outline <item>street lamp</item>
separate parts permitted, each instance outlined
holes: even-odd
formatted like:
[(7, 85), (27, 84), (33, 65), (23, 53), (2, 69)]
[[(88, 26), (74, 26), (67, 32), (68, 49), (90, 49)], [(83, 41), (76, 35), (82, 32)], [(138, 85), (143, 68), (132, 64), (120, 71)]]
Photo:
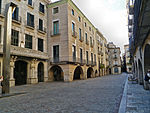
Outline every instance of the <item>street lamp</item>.
[(6, 3), (5, 14), (5, 21), (4, 34), (3, 49), (3, 75), (2, 90), (2, 94), (6, 94), (9, 93), (9, 89), (10, 85), (9, 87), (10, 70), (10, 50), (11, 38), (11, 34), (12, 18), (12, 14), (14, 11), (16, 7), (17, 6), (13, 3), (11, 2), (7, 4)]

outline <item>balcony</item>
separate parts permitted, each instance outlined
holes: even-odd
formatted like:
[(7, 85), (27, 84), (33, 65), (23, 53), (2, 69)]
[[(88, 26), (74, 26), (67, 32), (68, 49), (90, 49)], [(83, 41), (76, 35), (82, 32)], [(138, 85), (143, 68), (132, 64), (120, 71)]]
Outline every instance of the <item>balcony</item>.
[(5, 16), (5, 9), (2, 9), (1, 7), (0, 12), (0, 17), (4, 18)]
[(37, 27), (38, 32), (45, 34), (46, 32), (46, 28), (38, 26)]
[(79, 39), (82, 43), (84, 40), (84, 38), (82, 37)]
[(22, 20), (23, 19), (19, 16), (20, 17), (12, 18), (12, 22), (19, 24), (21, 24)]
[(29, 7), (33, 9), (34, 9), (34, 5), (33, 1), (30, 5), (29, 3), (27, 4), (28, 6)]
[(86, 39), (86, 44), (89, 45), (89, 41), (87, 40)]
[(77, 38), (77, 32), (73, 31), (75, 32), (72, 32), (72, 37)]
[(27, 22), (26, 20), (26, 25), (25, 26), (30, 29), (34, 30), (35, 27), (33, 22)]
[(53, 37), (58, 36), (62, 33), (60, 33), (60, 28), (59, 30), (55, 32), (53, 31), (50, 32), (50, 36)]
[(93, 49), (94, 46), (94, 43), (90, 43), (90, 45)]
[(80, 58), (73, 57), (72, 61), (74, 65), (75, 64), (80, 64), (82, 66), (86, 64), (85, 60)]
[(117, 59), (119, 57), (115, 56), (114, 55), (113, 59)]

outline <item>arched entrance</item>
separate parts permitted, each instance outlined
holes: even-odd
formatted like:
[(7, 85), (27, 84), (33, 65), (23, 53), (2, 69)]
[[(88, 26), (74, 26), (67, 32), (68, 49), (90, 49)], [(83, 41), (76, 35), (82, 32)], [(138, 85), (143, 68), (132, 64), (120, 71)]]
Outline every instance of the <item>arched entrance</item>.
[(142, 65), (139, 59), (138, 62), (138, 69), (139, 67), (138, 71), (139, 83), (141, 86), (143, 83), (143, 70)]
[(23, 61), (17, 61), (15, 62), (14, 75), (15, 81), (15, 85), (23, 85), (27, 83), (27, 62)]
[(81, 67), (80, 66), (76, 67), (76, 68), (74, 72), (74, 75), (73, 80), (81, 79), (81, 78), (83, 75), (83, 71)]
[(111, 68), (109, 68), (109, 74), (111, 74)]
[(98, 71), (96, 69), (95, 74), (95, 76), (98, 77)]
[(90, 66), (87, 71), (87, 78), (91, 78), (93, 74), (94, 71), (93, 70)]
[[(144, 54), (144, 71), (146, 75), (148, 69), (150, 69), (150, 45), (148, 43), (145, 47)], [(144, 83), (144, 88), (146, 89), (150, 89), (148, 86), (148, 84)]]
[(119, 73), (118, 67), (115, 67), (114, 70), (115, 75), (116, 74)]
[(56, 65), (52, 67), (49, 72), (49, 79), (55, 81), (63, 81), (64, 76), (63, 71), (61, 67), (57, 65)]
[(44, 65), (41, 61), (38, 65), (38, 82), (44, 82)]

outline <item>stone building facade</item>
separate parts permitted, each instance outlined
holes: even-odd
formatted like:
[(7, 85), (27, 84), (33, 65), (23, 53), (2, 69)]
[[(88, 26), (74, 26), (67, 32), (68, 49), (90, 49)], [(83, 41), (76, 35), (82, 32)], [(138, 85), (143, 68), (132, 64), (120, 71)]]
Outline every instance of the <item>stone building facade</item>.
[(10, 75), (10, 86), (20, 85), (27, 84), (32, 84), (40, 82), (51, 81), (65, 81), (67, 82), (79, 79), (84, 79), (101, 76), (108, 74), (108, 57), (107, 40), (100, 32), (88, 19), (74, 3), (70, 0), (63, 0), (52, 3), (48, 0), (0, 0), (0, 75), (2, 75), (3, 67), (3, 44), (6, 14), (5, 12), (6, 8), (6, 4), (12, 2), (18, 6), (13, 13), (12, 18), (11, 44)]
[(124, 45), (124, 52), (125, 50), (124, 58), (125, 56), (126, 69), (127, 73), (132, 73), (132, 64), (130, 58), (129, 45)]
[(109, 74), (121, 74), (121, 57), (120, 56), (121, 52), (119, 47), (115, 47), (117, 46), (112, 43), (114, 42), (109, 42), (107, 46), (108, 46), (108, 50), (109, 62)]
[(10, 68), (11, 73), (10, 78), (10, 86), (26, 84), (36, 83), (49, 80), (48, 79), (47, 62), (48, 58), (47, 41), (47, 29), (46, 31), (47, 25), (47, 9), (46, 5), (50, 2), (47, 0), (0, 0), (0, 52), (0, 75), (2, 75), (3, 55), (3, 48), (4, 30), (5, 26), (4, 26), (6, 14), (5, 9), (6, 11), (6, 4), (12, 2), (17, 5), (17, 7), (13, 13), (12, 18), (11, 42), (11, 57), (10, 64), (11, 70)]
[[(49, 61), (49, 66), (48, 68), (49, 72), (48, 76), (50, 81), (58, 80), (71, 81), (78, 79), (85, 79), (102, 75), (106, 74), (105, 70), (106, 60), (105, 50), (107, 42), (105, 38), (103, 37), (100, 48), (102, 53), (103, 52), (104, 52), (103, 56), (105, 57), (103, 58), (102, 59), (102, 54), (98, 54), (98, 45), (100, 44), (97, 39), (97, 31), (98, 31), (88, 19), (80, 10), (71, 0), (62, 0), (57, 2), (49, 4), (48, 7), (48, 29), (51, 29), (48, 33), (48, 49), (50, 58)], [(104, 69), (100, 69), (100, 63), (104, 63)]]
[(127, 2), (128, 20), (128, 25), (129, 31), (128, 29), (129, 37), (129, 47), (131, 55), (132, 65), (133, 69), (133, 73), (134, 77), (138, 79), (138, 83), (144, 86), (144, 89), (150, 89), (150, 87), (149, 83), (144, 80), (145, 76), (145, 75), (150, 67), (150, 30), (150, 20), (149, 22), (150, 14), (150, 10), (148, 10), (150, 7), (150, 1), (148, 0), (136, 0), (132, 1), (130, 0)]

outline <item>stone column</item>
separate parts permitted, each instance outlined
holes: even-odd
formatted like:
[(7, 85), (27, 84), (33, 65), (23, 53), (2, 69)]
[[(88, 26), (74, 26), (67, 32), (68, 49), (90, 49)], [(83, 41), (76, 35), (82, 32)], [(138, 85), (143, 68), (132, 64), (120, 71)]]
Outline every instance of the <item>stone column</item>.
[(44, 82), (48, 81), (48, 62), (47, 60), (44, 64)]
[(35, 70), (36, 65), (37, 61), (37, 59), (33, 59), (31, 62), (31, 67), (30, 65), (31, 69), (30, 71), (31, 71), (30, 75), (28, 79), (28, 83), (31, 84), (37, 83), (38, 81), (37, 82), (37, 77), (35, 73), (36, 73)]
[(16, 56), (12, 56), (10, 60), (10, 78), (9, 83), (10, 87), (15, 86), (14, 72), (15, 64), (15, 62), (17, 58)]

